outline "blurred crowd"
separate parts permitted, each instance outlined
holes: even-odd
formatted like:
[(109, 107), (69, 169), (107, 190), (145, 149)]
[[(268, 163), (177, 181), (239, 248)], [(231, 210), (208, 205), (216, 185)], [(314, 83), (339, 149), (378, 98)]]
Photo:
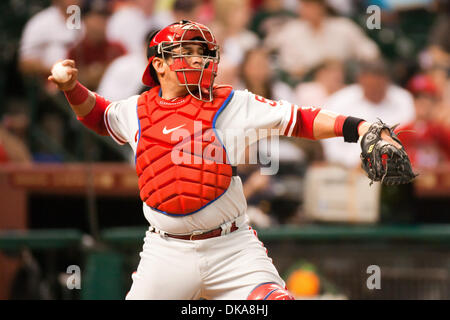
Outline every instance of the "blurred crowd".
[[(79, 71), (79, 79), (86, 86), (113, 101), (123, 99), (147, 90), (141, 83), (141, 77), (146, 65), (146, 43), (149, 34), (175, 21), (190, 19), (210, 26), (222, 49), (217, 83), (230, 84), (236, 89), (244, 89), (273, 100), (285, 100), (301, 106), (313, 106), (374, 121), (378, 118), (391, 125), (399, 124), (397, 129), (415, 168), (432, 168), (450, 162), (450, 3), (444, 0), (405, 1), (375, 0), (87, 0), (53, 0), (35, 10), (23, 26), (17, 44), (15, 62), (24, 94), (15, 94), (2, 101), (0, 131), (0, 162), (58, 162), (83, 159), (66, 156), (81, 146), (74, 141), (81, 138), (74, 119), (54, 106), (62, 96), (47, 80), (51, 67), (56, 61), (68, 58), (75, 60)], [(255, 166), (243, 166), (240, 170), (249, 204), (259, 204), (254, 216), (261, 225), (270, 225), (274, 219), (260, 213), (270, 211), (268, 200), (281, 211), (288, 213), (295, 209), (298, 199), (289, 204), (289, 192), (302, 187), (289, 182), (277, 183), (283, 176), (302, 175), (311, 162), (324, 161), (349, 168), (359, 167), (359, 145), (344, 143), (342, 137), (319, 142), (304, 140), (280, 139), (280, 175), (274, 177), (262, 176)], [(112, 160), (102, 149), (94, 153), (96, 162)], [(75, 20), (77, 12), (72, 5), (80, 7), (80, 21)], [(377, 5), (380, 10), (366, 12), (370, 5)], [(288, 221), (280, 214), (277, 223)], [(31, 143), (30, 139), (36, 136), (42, 137)], [(30, 135), (32, 123), (35, 129)]]

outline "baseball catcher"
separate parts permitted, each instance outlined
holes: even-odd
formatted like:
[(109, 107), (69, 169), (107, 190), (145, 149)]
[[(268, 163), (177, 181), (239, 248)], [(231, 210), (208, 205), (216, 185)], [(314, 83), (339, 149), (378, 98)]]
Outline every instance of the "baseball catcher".
[[(282, 300), (293, 299), (254, 230), (248, 224), (245, 199), (241, 179), (236, 174), (236, 168), (245, 153), (245, 148), (259, 139), (274, 135), (281, 135), (315, 140), (343, 136), (345, 141), (356, 143), (362, 135), (363, 165), (372, 180), (392, 184), (409, 182), (414, 176), (400, 142), (387, 126), (367, 123), (362, 119), (335, 114), (318, 108), (300, 107), (286, 101), (272, 101), (245, 90), (234, 90), (230, 86), (214, 84), (220, 59), (217, 41), (207, 26), (191, 21), (181, 21), (170, 25), (152, 35), (148, 44), (148, 64), (141, 79), (150, 90), (124, 100), (112, 102), (90, 91), (77, 81), (77, 70), (73, 60), (62, 61), (70, 77), (66, 82), (54, 75), (49, 77), (64, 93), (77, 118), (87, 127), (102, 135), (108, 135), (120, 145), (128, 143), (134, 151), (136, 168), (144, 215), (150, 225), (145, 237), (137, 271), (132, 276), (133, 283), (125, 299), (265, 299)], [(235, 142), (244, 137), (245, 145)]]

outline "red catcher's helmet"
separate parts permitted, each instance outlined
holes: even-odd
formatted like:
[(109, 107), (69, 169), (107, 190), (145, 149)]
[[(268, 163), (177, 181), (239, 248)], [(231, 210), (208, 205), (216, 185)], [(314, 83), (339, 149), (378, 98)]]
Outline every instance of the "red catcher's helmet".
[[(143, 84), (150, 87), (158, 85), (155, 73), (151, 74), (153, 57), (159, 56), (167, 61), (167, 58), (172, 58), (173, 63), (169, 66), (171, 70), (176, 72), (180, 85), (185, 86), (190, 94), (196, 98), (203, 101), (212, 101), (213, 96), (212, 91), (214, 80), (217, 74), (219, 59), (219, 47), (214, 36), (208, 27), (192, 21), (182, 20), (182, 21), (169, 25), (155, 34), (152, 38), (147, 49), (148, 64), (142, 78)], [(192, 55), (183, 54), (181, 50), (184, 44), (197, 44), (202, 46), (204, 50), (202, 55), (203, 63), (201, 68), (192, 68), (186, 60), (186, 58)], [(202, 88), (208, 90), (208, 97), (202, 92)], [(176, 53), (172, 52), (175, 48), (180, 48)]]

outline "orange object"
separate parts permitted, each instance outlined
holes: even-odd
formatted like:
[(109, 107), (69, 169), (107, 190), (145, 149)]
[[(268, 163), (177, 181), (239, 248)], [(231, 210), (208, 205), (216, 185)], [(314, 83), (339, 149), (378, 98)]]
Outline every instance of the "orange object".
[(287, 281), (287, 287), (290, 292), (296, 296), (315, 296), (319, 294), (320, 286), (320, 280), (318, 276), (314, 272), (300, 269), (301, 270), (294, 271), (289, 277)]

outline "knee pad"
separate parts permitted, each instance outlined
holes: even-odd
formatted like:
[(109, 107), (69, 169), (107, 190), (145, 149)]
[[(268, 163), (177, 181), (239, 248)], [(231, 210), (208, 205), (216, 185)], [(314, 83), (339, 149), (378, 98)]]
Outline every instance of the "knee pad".
[(270, 282), (268, 283), (263, 283), (255, 287), (248, 296), (246, 300), (296, 300), (286, 289), (275, 283)]

